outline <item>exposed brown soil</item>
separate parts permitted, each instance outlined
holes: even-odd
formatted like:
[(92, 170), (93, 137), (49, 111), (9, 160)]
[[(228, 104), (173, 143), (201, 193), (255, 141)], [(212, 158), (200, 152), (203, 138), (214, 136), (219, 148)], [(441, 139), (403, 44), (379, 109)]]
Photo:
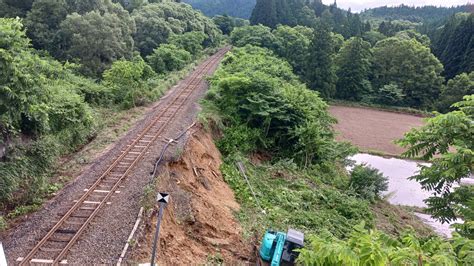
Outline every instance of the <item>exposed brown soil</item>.
[(371, 109), (369, 108), (338, 106), (329, 106), (329, 112), (339, 121), (335, 126), (336, 131), (340, 133), (337, 137), (338, 140), (348, 141), (358, 147), (363, 151), (372, 151), (384, 153), (388, 155), (401, 155), (405, 150), (393, 142), (403, 137), (404, 133), (413, 128), (422, 126), (424, 123), (422, 117), (406, 114)]
[[(184, 151), (176, 162), (169, 163), (158, 177), (157, 182), (159, 191), (170, 193), (171, 199), (170, 203), (166, 209), (161, 227), (158, 257), (158, 263), (164, 265), (200, 265), (218, 258), (227, 264), (235, 265), (248, 262), (254, 248), (242, 239), (242, 229), (234, 216), (235, 212), (239, 210), (239, 206), (234, 197), (233, 192), (224, 181), (219, 169), (222, 162), (220, 153), (215, 146), (211, 136), (202, 129), (198, 129), (188, 140)], [(150, 258), (153, 236), (155, 230), (156, 214), (146, 220), (145, 237), (141, 239), (139, 247), (134, 250), (131, 261), (148, 262)]]

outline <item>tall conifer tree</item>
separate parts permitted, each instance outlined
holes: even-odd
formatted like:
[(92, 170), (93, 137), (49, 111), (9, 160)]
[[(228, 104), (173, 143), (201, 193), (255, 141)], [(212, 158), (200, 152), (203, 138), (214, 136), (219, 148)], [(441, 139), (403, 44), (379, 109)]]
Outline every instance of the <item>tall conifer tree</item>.
[(314, 29), (314, 34), (310, 49), (310, 55), (308, 59), (306, 70), (306, 78), (311, 89), (319, 91), (323, 97), (330, 98), (334, 96), (336, 79), (335, 71), (333, 61), (333, 52), (334, 54), (333, 41), (328, 26), (319, 22)]

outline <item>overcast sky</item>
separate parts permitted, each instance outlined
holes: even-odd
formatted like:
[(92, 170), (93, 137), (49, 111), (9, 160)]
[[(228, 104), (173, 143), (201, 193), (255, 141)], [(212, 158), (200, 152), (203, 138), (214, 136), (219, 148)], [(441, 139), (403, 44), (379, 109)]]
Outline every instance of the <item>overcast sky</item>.
[[(387, 5), (389, 6), (402, 4), (420, 6), (426, 5), (447, 6), (460, 5), (468, 3), (474, 3), (474, 0), (336, 0), (339, 7), (346, 9), (350, 8), (354, 11), (360, 11), (366, 8), (383, 6)], [(321, 0), (326, 4), (330, 4), (334, 2), (334, 0)]]

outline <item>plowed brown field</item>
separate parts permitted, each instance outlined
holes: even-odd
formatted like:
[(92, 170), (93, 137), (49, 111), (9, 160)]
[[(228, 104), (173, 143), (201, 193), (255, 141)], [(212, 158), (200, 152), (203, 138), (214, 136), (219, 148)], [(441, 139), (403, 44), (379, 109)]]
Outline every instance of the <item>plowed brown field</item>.
[(348, 141), (361, 149), (361, 151), (371, 151), (380, 152), (389, 155), (399, 155), (405, 150), (394, 143), (394, 141), (403, 137), (404, 133), (415, 127), (421, 127), (424, 123), (423, 118), (418, 116), (366, 108), (341, 106), (330, 106), (329, 110), (332, 116), (337, 117), (338, 122), (334, 127), (339, 134), (337, 139)]

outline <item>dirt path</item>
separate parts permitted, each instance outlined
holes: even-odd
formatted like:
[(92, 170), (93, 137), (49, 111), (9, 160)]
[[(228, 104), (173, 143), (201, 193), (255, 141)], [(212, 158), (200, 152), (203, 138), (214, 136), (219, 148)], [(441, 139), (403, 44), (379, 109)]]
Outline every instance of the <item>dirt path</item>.
[(380, 152), (389, 155), (399, 155), (405, 150), (392, 142), (392, 141), (402, 138), (404, 133), (415, 127), (421, 127), (424, 123), (422, 118), (417, 116), (392, 112), (377, 110), (366, 108), (339, 106), (330, 106), (329, 111), (339, 122), (335, 127), (336, 131), (341, 134), (336, 139), (348, 141), (360, 148), (363, 151), (367, 151)]
[[(144, 188), (150, 181), (149, 177), (156, 159), (159, 155), (166, 139), (175, 137), (193, 122), (199, 110), (198, 101), (204, 94), (208, 86), (205, 77), (212, 74), (217, 67), (217, 63), (208, 72), (203, 75), (199, 84), (187, 100), (188, 104), (178, 112), (173, 123), (168, 126), (160, 136), (159, 140), (150, 147), (145, 158), (137, 164), (134, 171), (130, 173), (120, 187), (120, 192), (113, 196), (110, 204), (101, 209), (98, 215), (66, 256), (68, 263), (73, 264), (115, 264), (134, 224), (140, 207)], [(192, 81), (190, 75), (172, 89), (153, 107), (151, 111), (108, 151), (79, 176), (63, 188), (56, 197), (47, 202), (39, 211), (25, 217), (24, 221), (8, 231), (3, 241), (7, 257), (10, 264), (15, 264), (17, 258), (25, 256), (34, 246), (74, 203), (95, 180), (104, 172), (114, 159), (118, 157), (130, 142), (136, 137), (173, 98), (177, 94)], [(175, 147), (183, 146), (182, 142)]]

